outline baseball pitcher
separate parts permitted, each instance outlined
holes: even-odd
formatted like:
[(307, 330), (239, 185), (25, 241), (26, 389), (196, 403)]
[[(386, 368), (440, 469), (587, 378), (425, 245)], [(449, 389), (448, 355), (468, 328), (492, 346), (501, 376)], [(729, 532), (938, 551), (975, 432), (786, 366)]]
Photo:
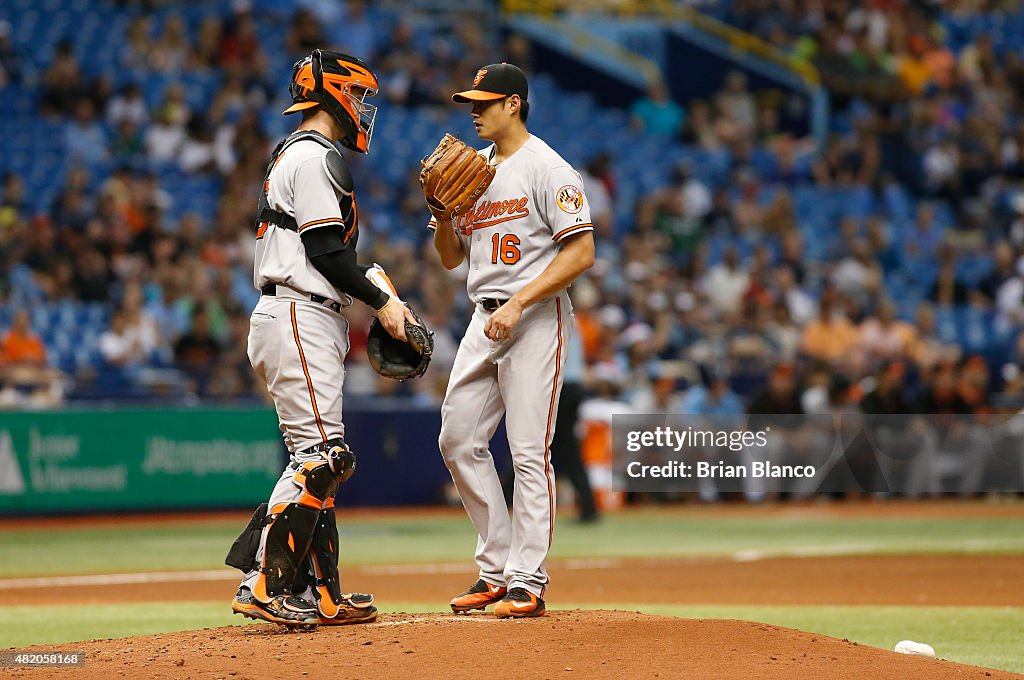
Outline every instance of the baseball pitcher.
[[(449, 603), (455, 612), (483, 609), (494, 602), (497, 617), (533, 617), (545, 614), (546, 560), (554, 529), (555, 495), (550, 449), (572, 319), (566, 288), (594, 263), (593, 227), (580, 175), (543, 141), (526, 130), (528, 83), (523, 71), (508, 63), (488, 65), (477, 72), (472, 89), (453, 95), (453, 101), (472, 104), (471, 116), (478, 135), (493, 144), (469, 156), (490, 168), (491, 178), (477, 170), (447, 136), (427, 160), (421, 176), (434, 232), (434, 246), (449, 270), (468, 260), (468, 294), (477, 306), (457, 353), (443, 405), (439, 446), (468, 514), (478, 533), (476, 556), (480, 580)], [(510, 518), (488, 443), (504, 413), (515, 473), (513, 512)]]

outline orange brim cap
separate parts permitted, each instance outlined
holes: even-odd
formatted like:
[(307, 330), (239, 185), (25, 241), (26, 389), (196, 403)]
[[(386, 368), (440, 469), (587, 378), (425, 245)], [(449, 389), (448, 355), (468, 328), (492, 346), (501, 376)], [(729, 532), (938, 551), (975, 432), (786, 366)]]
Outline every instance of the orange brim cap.
[(466, 90), (468, 91), (459, 92), (452, 95), (452, 100), (457, 103), (466, 103), (472, 101), (484, 101), (495, 100), (504, 98), (509, 95), (478, 90)]
[(282, 112), (284, 114), (288, 114), (296, 112), (310, 108), (318, 105), (318, 103), (313, 101), (306, 101), (304, 102), (299, 102), (294, 104)]

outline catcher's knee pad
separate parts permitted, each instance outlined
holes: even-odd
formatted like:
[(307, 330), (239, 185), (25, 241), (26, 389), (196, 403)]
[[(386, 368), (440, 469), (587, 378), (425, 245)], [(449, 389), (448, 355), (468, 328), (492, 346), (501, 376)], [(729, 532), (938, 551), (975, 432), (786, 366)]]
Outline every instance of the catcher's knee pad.
[[(329, 468), (337, 479), (338, 484), (346, 482), (354, 473), (356, 465), (356, 455), (351, 450), (343, 438), (337, 437), (304, 450), (302, 454), (318, 454), (322, 455)], [(312, 465), (322, 464), (320, 461), (313, 461)], [(334, 496), (333, 491), (327, 495)], [(307, 462), (306, 466), (312, 464)]]
[(354, 473), (356, 466), (356, 456), (343, 439), (333, 439), (328, 441), (330, 448), (327, 453), (327, 459), (338, 478), (339, 484), (346, 482)]
[(294, 482), (303, 490), (297, 502), (298, 505), (311, 508), (319, 511), (333, 504), (334, 495), (339, 484), (339, 478), (333, 471), (329, 463), (325, 461), (312, 461), (301, 464), (296, 471), (293, 478)]

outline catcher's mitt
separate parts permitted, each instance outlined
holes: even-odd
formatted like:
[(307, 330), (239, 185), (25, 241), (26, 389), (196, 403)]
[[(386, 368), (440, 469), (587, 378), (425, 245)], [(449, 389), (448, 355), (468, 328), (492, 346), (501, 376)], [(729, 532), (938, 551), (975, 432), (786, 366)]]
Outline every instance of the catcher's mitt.
[(409, 342), (404, 342), (392, 337), (378, 320), (374, 319), (370, 327), (367, 339), (366, 351), (371, 365), (380, 375), (402, 381), (423, 375), (429, 365), (434, 345), (433, 334), (413, 311), (419, 325), (405, 321), (405, 332)]
[(469, 211), (492, 182), (496, 169), (477, 151), (449, 134), (445, 134), (433, 152), (423, 160), (420, 178), (427, 205), (438, 220), (452, 220), (454, 216)]

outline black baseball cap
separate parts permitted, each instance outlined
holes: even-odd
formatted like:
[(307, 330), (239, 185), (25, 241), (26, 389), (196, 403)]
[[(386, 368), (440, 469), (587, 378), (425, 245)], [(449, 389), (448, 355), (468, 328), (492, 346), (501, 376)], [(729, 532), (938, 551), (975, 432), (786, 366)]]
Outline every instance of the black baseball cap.
[(476, 72), (473, 82), (473, 89), (455, 93), (452, 97), (453, 102), (464, 103), (475, 101), (497, 100), (515, 94), (526, 100), (528, 96), (528, 86), (526, 77), (522, 70), (514, 65), (505, 63), (487, 65)]

